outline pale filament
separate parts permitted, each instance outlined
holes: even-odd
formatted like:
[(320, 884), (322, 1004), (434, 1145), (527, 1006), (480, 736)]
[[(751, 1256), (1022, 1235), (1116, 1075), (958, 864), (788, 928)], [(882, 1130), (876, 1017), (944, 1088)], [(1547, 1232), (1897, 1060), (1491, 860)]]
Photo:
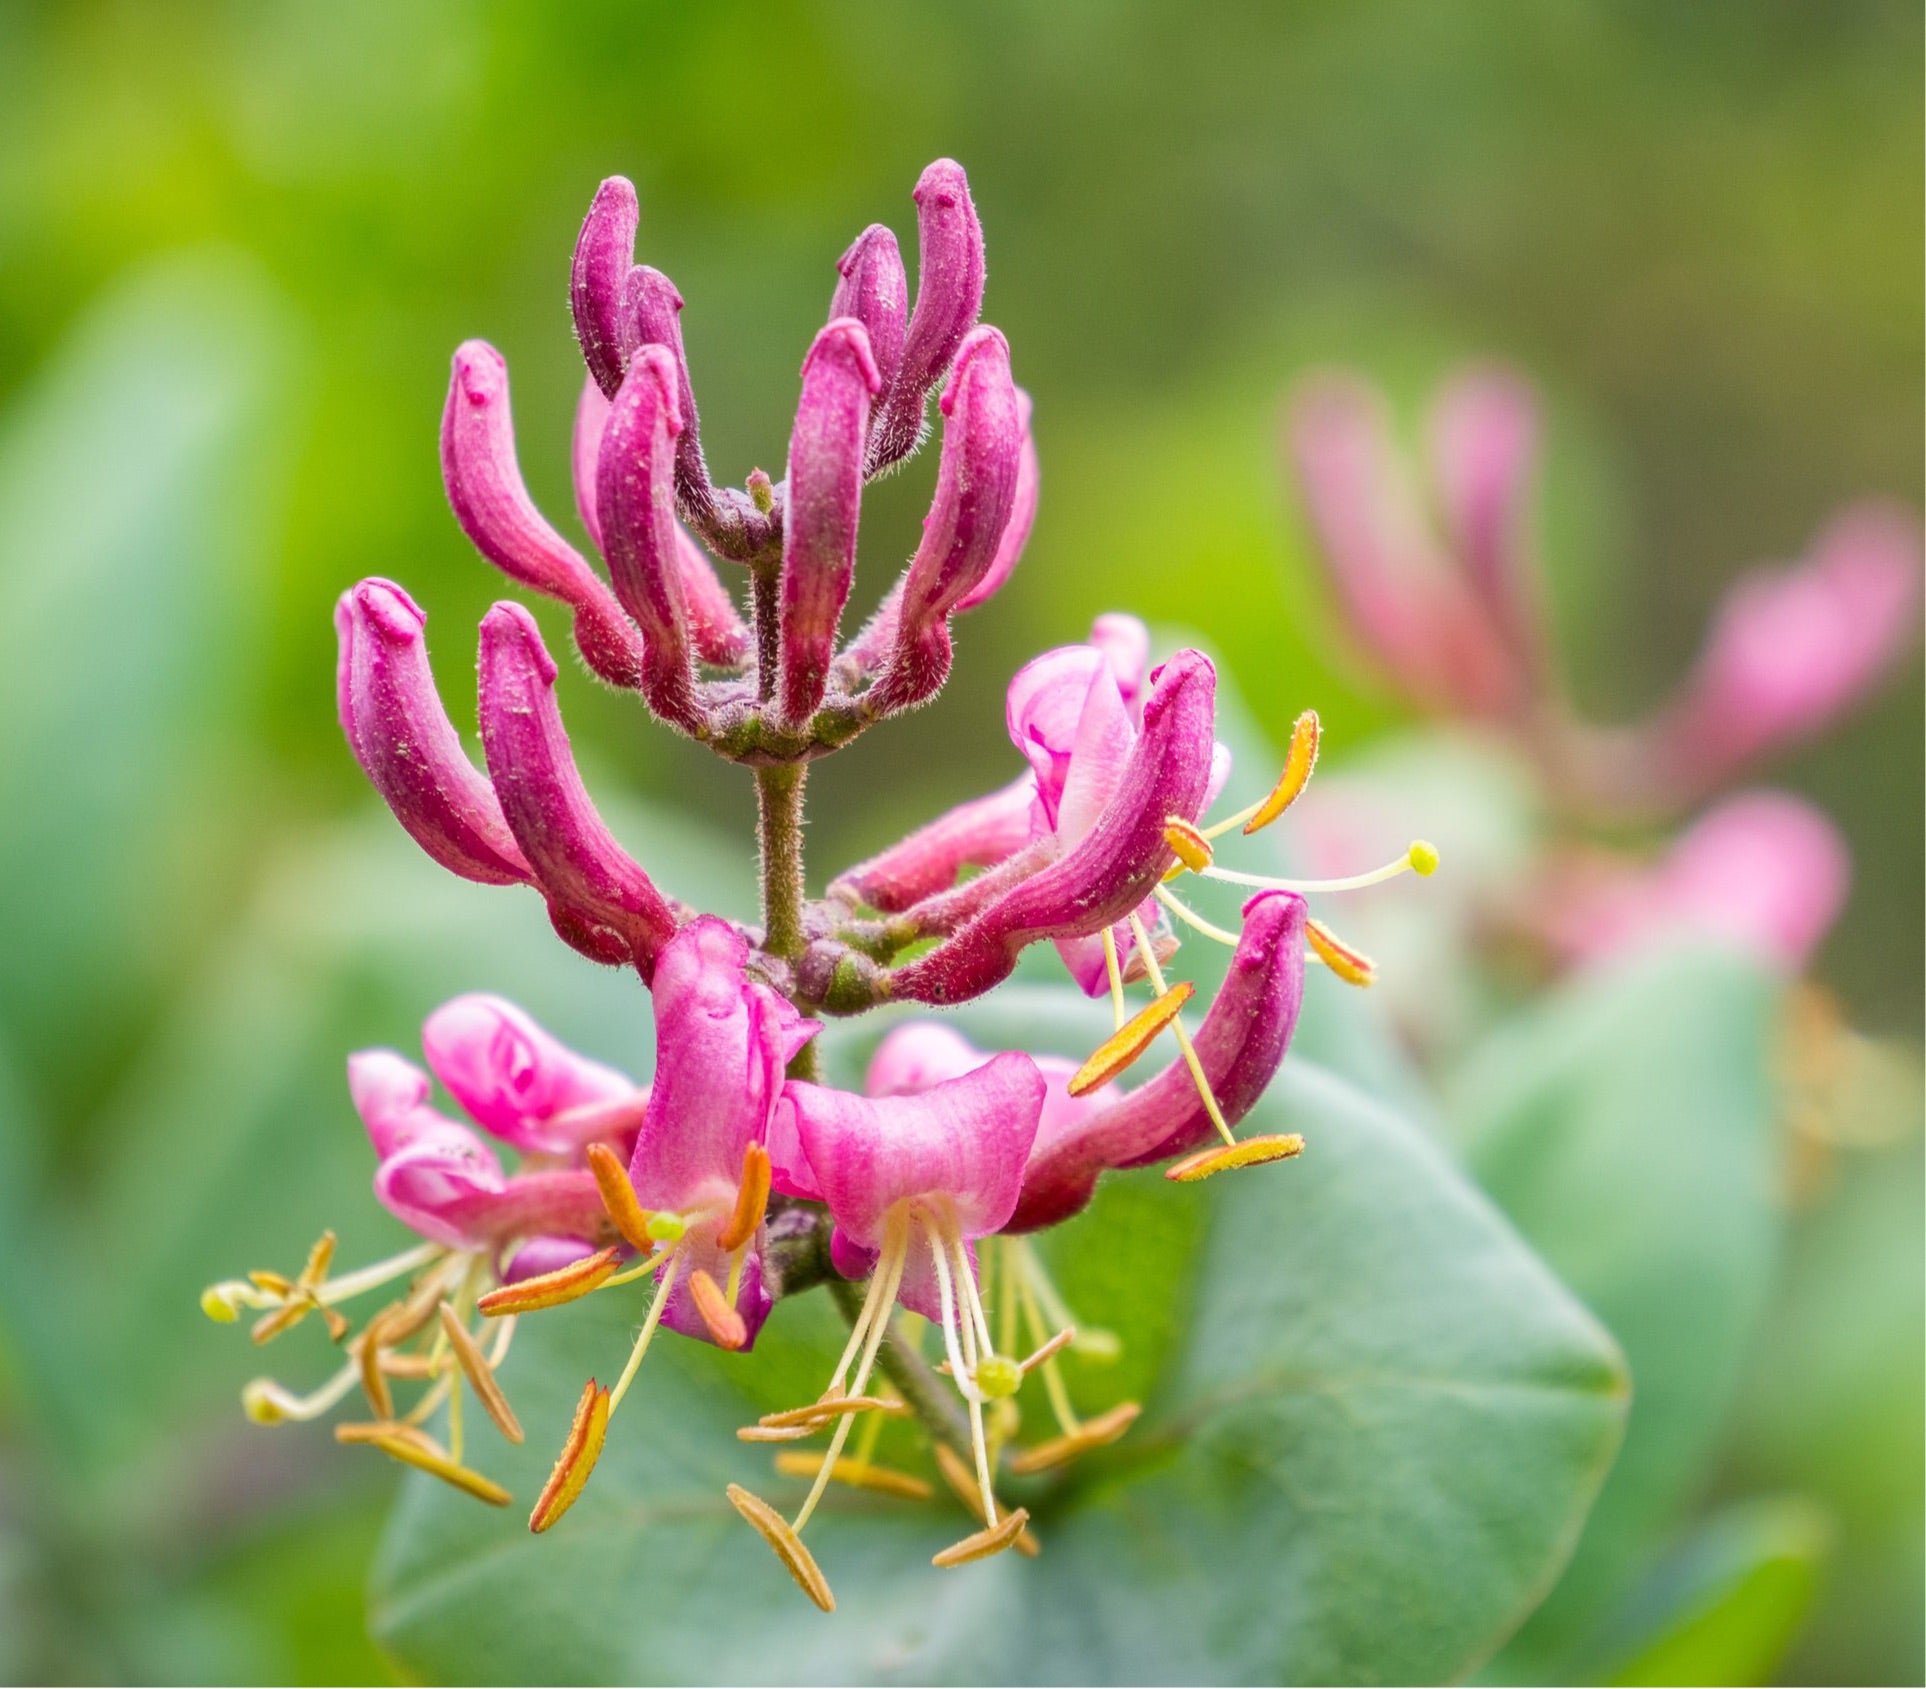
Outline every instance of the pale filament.
[(1234, 947), (1239, 941), (1238, 935), (1208, 921), (1179, 899), (1164, 886), (1160, 885), (1154, 889), (1159, 901), (1176, 916), (1204, 936), (1218, 942)]
[(1324, 879), (1302, 879), (1254, 874), (1212, 865), (1200, 870), (1200, 877), (1253, 888), (1286, 890), (1306, 894), (1334, 893), (1368, 888), (1415, 870), (1408, 850), (1405, 855), (1377, 869), (1345, 877)]
[(680, 1250), (668, 1251), (670, 1257), (641, 1330), (618, 1382), (611, 1394), (608, 1411), (611, 1418), (635, 1379), (674, 1286), (680, 1264)]
[[(1209, 1118), (1227, 1145), (1234, 1144), (1236, 1140), (1217, 1103), (1199, 1057), (1180, 1016), (1173, 1017), (1170, 1024)], [(1153, 990), (1161, 997), (1168, 988), (1141, 919), (1134, 911), (1128, 917)]]

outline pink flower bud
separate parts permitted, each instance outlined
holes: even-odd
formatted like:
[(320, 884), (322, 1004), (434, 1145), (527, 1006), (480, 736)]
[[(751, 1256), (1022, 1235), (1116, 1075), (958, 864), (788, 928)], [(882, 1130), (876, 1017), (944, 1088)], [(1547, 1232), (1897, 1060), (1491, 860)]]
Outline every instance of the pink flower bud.
[(854, 318), (864, 328), (882, 389), (890, 386), (901, 364), (909, 311), (906, 275), (894, 233), (885, 225), (875, 224), (864, 230), (838, 261), (839, 280), (829, 310), (829, 319)]
[(539, 513), (528, 494), (516, 460), (507, 368), (500, 354), (485, 342), (472, 340), (457, 349), (442, 428), (441, 450), (444, 481), (457, 521), (477, 548), (509, 577), (574, 609), (576, 641), (590, 667), (603, 678), (626, 688), (640, 684), (644, 643), (606, 586)]
[(599, 187), (584, 222), (574, 254), (569, 295), (579, 343), (591, 375), (605, 394), (613, 397), (622, 382), (633, 340), (626, 295), (640, 217), (635, 188), (626, 178), (608, 177)]
[(900, 367), (888, 393), (879, 402), (869, 455), (872, 475), (914, 452), (923, 434), (925, 395), (942, 377), (981, 310), (986, 266), (982, 236), (963, 168), (952, 160), (940, 159), (927, 167), (914, 190), (919, 222), (919, 268), (917, 296), (906, 333)]
[(958, 612), (971, 610), (990, 599), (1006, 584), (1020, 560), (1036, 516), (1039, 488), (1039, 464), (1031, 430), (1032, 402), (1028, 393), (1019, 388), (1016, 392), (1021, 443), (1011, 511), (991, 563), (981, 580), (959, 599), (955, 607)]
[(668, 277), (650, 266), (637, 266), (629, 275), (628, 307), (632, 322), (630, 337), (635, 347), (660, 346), (672, 357), (676, 375), (675, 393), (682, 431), (676, 436), (675, 485), (680, 506), (701, 526), (715, 520), (715, 498), (700, 441), (699, 421), (680, 323), (684, 300)]
[(599, 460), (596, 503), (615, 592), (643, 633), (645, 644), (643, 695), (658, 716), (687, 732), (696, 733), (704, 723), (695, 694), (686, 605), (681, 587), (679, 537), (674, 511), (671, 443), (682, 426), (675, 396), (676, 374), (673, 358), (661, 347), (650, 346), (637, 352), (610, 409)]
[(841, 317), (820, 332), (802, 368), (802, 389), (789, 449), (781, 593), (780, 709), (791, 725), (806, 723), (823, 697), (841, 615), (854, 575), (863, 480), (862, 459), (871, 399), (881, 385), (861, 323)]
[(966, 867), (993, 868), (1031, 842), (1035, 787), (1027, 775), (1008, 787), (956, 807), (872, 858), (840, 874), (829, 888), (830, 896), (894, 913), (953, 886), (959, 871)]
[(1199, 652), (1179, 651), (1159, 672), (1145, 710), (1142, 734), (1128, 752), (1110, 797), (1093, 824), (1053, 862), (992, 901), (941, 946), (887, 976), (891, 997), (933, 1003), (956, 1003), (978, 996), (1008, 977), (1022, 948), (1039, 940), (1100, 933), (1142, 904), (1174, 859), (1164, 835), (1171, 815), (1194, 819), (1206, 800), (1213, 762), (1214, 668)]
[(425, 615), (399, 585), (370, 578), (344, 594), (335, 614), (341, 645), (338, 672), (344, 727), (359, 763), (405, 829), (431, 857), (459, 876), (485, 884), (521, 884), (532, 877), (488, 779), (468, 759), (437, 695), (425, 650)]
[[(1245, 904), (1243, 930), (1227, 977), (1194, 1039), (1195, 1049), (1227, 1124), (1236, 1125), (1263, 1094), (1285, 1056), (1300, 1010), (1304, 970), (1305, 904), (1296, 893), (1265, 890)], [(1065, 1122), (1032, 1157), (1010, 1228), (1022, 1232), (1058, 1223), (1086, 1206), (1104, 1169), (1134, 1166), (1178, 1155), (1209, 1140), (1215, 1131), (1187, 1063), (1180, 1058), (1142, 1087)]]
[(867, 706), (880, 716), (923, 702), (940, 688), (949, 671), (951, 650), (947, 619), (960, 600), (984, 580), (994, 561), (1014, 504), (1023, 439), (1006, 342), (1000, 332), (986, 325), (973, 331), (964, 343), (940, 406), (946, 419), (936, 492), (917, 551), (905, 575), (896, 617), (895, 645)]
[(1783, 570), (1756, 570), (1725, 595), (1701, 656), (1678, 699), (1655, 726), (1653, 753), (1665, 782), (1682, 791), (1703, 790), (1769, 750), (1816, 735), (1867, 694), (1912, 646), (1917, 634), (1920, 557), (1919, 528), (1908, 512), (1870, 504), (1847, 511), (1823, 530), (1806, 561)]
[(554, 698), (555, 665), (544, 648), (532, 617), (519, 605), (500, 603), (481, 622), (481, 724), (488, 763), (504, 816), (545, 895), (579, 920), (621, 935), (645, 980), (653, 974), (656, 954), (676, 929), (677, 911), (613, 839), (582, 786)]

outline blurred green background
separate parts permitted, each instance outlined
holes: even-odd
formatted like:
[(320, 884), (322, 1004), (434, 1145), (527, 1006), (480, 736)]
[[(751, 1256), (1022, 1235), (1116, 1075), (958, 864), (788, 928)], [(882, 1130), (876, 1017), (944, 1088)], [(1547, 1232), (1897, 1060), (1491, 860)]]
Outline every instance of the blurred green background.
[[(571, 532), (567, 432), (580, 376), (565, 305), (567, 256), (595, 182), (620, 171), (640, 190), (643, 256), (675, 278), (712, 467), (780, 470), (799, 365), (849, 237), (880, 219), (913, 244), (909, 188), (934, 155), (966, 164), (990, 247), (987, 304), (1035, 401), (1044, 499), (1014, 585), (960, 629), (957, 678), (938, 705), (825, 767), (811, 794), (816, 876), (1008, 772), (1000, 696), (1013, 667), (1113, 607), (1198, 628), (1274, 733), (1314, 702), (1340, 755), (1398, 727), (1396, 709), (1342, 655), (1275, 457), (1280, 392), (1312, 364), (1355, 363), (1410, 402), (1467, 355), (1514, 359), (1544, 386), (1552, 433), (1545, 527), (1554, 600), (1579, 698), (1603, 717), (1648, 707), (1679, 673), (1722, 586), (1746, 563), (1794, 555), (1834, 505), (1870, 492), (1921, 503), (1921, 15), (1908, 4), (1311, 3), (1194, 9), (1155, 5), (454, 4), (423, 0), (54, 5), (0, 4), (0, 814), (0, 1304), (0, 1674), (349, 1678), (380, 1669), (359, 1632), (360, 1583), (389, 1488), (386, 1473), (250, 1439), (228, 1405), (240, 1367), (174, 1288), (295, 1250), (367, 1174), (343, 1098), (274, 1094), (264, 1022), (338, 1053), (351, 1037), (403, 1043), (434, 996), (367, 984), (336, 935), (409, 925), (363, 887), (432, 889), (432, 870), (355, 868), (393, 842), (333, 722), (331, 601), (360, 575), (394, 575), (417, 596), (455, 720), (472, 728), (472, 627), (503, 586), (460, 537), (441, 497), (435, 439), (451, 350), (479, 334), (511, 360), (523, 466), (539, 501)], [(1868, 711), (1773, 774), (1838, 817), (1857, 861), (1854, 900), (1818, 967), (1862, 1029), (1912, 1037), (1921, 1017), (1922, 704), (1917, 659)], [(738, 832), (752, 815), (746, 781), (571, 674), (563, 707), (593, 777)], [(934, 466), (922, 459), (865, 505), (863, 608), (912, 548)], [(272, 1145), (243, 1166), (202, 1157), (210, 1112), (335, 1122), (327, 1185), (304, 1152)], [(1850, 1680), (1917, 1661), (1917, 1603), (1887, 1607), (1793, 1669)], [(1911, 1413), (1918, 1253), (1853, 1266), (1897, 1312), (1899, 1383), (1868, 1386)], [(1918, 1539), (1917, 1416), (1909, 1467), (1839, 1481), (1860, 1502)], [(1917, 1233), (1918, 1165), (1910, 1157), (1875, 1178), (1905, 1240)], [(1735, 1461), (1764, 1471), (1797, 1429), (1764, 1415)], [(507, 901), (478, 894), (447, 921), (491, 920)], [(487, 943), (534, 942), (522, 909)], [(471, 983), (452, 962), (420, 974), (449, 991)]]

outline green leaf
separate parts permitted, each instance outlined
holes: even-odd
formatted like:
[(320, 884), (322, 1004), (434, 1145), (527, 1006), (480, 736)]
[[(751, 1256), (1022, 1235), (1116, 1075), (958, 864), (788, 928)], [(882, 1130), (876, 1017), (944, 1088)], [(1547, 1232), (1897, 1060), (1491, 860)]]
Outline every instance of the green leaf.
[[(744, 1382), (763, 1364), (826, 1379), (839, 1332), (818, 1296), (783, 1306), (753, 1357), (670, 1340), (651, 1353), (582, 1502), (548, 1537), (531, 1538), (522, 1519), (560, 1441), (583, 1378), (619, 1367), (640, 1309), (605, 1295), (524, 1322), (505, 1374), (531, 1436), (524, 1448), (487, 1453), (518, 1505), (496, 1515), (428, 1481), (409, 1483), (375, 1574), (374, 1629), (406, 1675), (481, 1681), (1431, 1681), (1462, 1674), (1513, 1628), (1555, 1574), (1613, 1453), (1623, 1407), (1623, 1380), (1613, 1346), (1424, 1136), (1331, 1075), (1296, 1062), (1258, 1111), (1257, 1129), (1302, 1128), (1312, 1141), (1302, 1161), (1182, 1190), (1145, 1171), (1113, 1181), (1092, 1212), (1048, 1238), (1053, 1271), (1087, 1316), (1162, 1347), (1144, 1418), (1126, 1440), (1039, 1494), (1032, 1508), (1044, 1552), (940, 1573), (928, 1556), (971, 1528), (961, 1510), (832, 1491), (808, 1536), (840, 1599), (833, 1618), (817, 1614), (722, 1497), (737, 1479), (792, 1507), (799, 1487), (767, 1476), (767, 1455), (732, 1435), (757, 1406)], [(1181, 1217), (1169, 1233), (1147, 1237), (1134, 1227), (1150, 1206)], [(895, 1429), (897, 1462), (922, 1458)]]
[(1735, 1508), (1713, 1520), (1658, 1572), (1651, 1598), (1669, 1611), (1650, 1637), (1608, 1675), (1608, 1682), (1623, 1685), (1710, 1685), (1761, 1684), (1776, 1680), (1779, 1665), (1806, 1619), (1832, 1535), (1825, 1515), (1805, 1500), (1787, 1499)]
[(1591, 1674), (1599, 1665), (1603, 1626), (1703, 1481), (1771, 1292), (1780, 1230), (1765, 1041), (1778, 990), (1754, 965), (1722, 951), (1674, 948), (1577, 980), (1491, 1038), (1457, 1085), (1450, 1112), (1478, 1180), (1626, 1349), (1634, 1392), (1626, 1445), (1564, 1580), (1494, 1668), (1501, 1677), (1553, 1682)]

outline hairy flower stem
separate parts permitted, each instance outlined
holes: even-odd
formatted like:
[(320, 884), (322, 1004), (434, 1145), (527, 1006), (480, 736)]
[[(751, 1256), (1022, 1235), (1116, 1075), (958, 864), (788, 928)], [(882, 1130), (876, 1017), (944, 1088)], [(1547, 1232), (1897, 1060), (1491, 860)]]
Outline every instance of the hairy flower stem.
[[(933, 1436), (948, 1444), (968, 1461), (971, 1457), (970, 1425), (960, 1400), (891, 1323), (879, 1353), (877, 1363)], [(830, 1293), (844, 1317), (853, 1327), (861, 1311), (864, 1299), (863, 1287), (835, 1275), (827, 1279)]]
[[(807, 767), (806, 763), (769, 765), (756, 769), (764, 948), (769, 955), (793, 962), (803, 950), (802, 910), (804, 901), (803, 814)], [(789, 1077), (815, 1081), (821, 1074), (813, 1040), (789, 1063)]]

